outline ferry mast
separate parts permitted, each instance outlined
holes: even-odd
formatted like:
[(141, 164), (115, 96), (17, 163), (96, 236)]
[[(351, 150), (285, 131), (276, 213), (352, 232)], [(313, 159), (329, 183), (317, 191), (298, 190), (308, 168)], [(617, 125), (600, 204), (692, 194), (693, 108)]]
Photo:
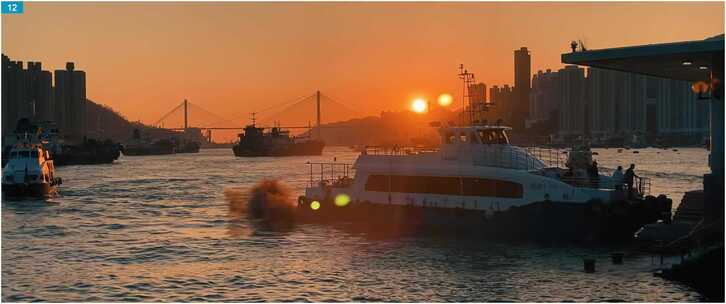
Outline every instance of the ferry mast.
[[(475, 75), (464, 68), (463, 64), (460, 64), (458, 76), (462, 81), (463, 88), (462, 89), (462, 115), (461, 122), (462, 126), (470, 125), (473, 124), (475, 114), (473, 105), (471, 101), (472, 96), (471, 96), (469, 88), (475, 81)], [(467, 99), (468, 101), (468, 108), (467, 105)], [(467, 121), (467, 115), (468, 117), (468, 124)]]

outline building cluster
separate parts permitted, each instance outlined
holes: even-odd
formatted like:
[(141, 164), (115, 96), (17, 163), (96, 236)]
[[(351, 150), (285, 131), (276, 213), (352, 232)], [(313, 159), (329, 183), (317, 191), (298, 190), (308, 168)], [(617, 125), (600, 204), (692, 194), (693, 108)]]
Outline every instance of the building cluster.
[(532, 126), (539, 122), (550, 119), (557, 119), (555, 141), (568, 142), (578, 138), (589, 138), (593, 143), (612, 144), (633, 144), (662, 142), (666, 144), (699, 144), (708, 136), (709, 126), (709, 104), (698, 99), (698, 95), (692, 91), (688, 82), (653, 77), (610, 70), (591, 68), (587, 70), (576, 66), (567, 66), (557, 72), (539, 72), (533, 76), (533, 89), (530, 95), (530, 116), (527, 124)]
[[(545, 126), (551, 126), (552, 140), (570, 144), (575, 140), (586, 138), (593, 143), (630, 144), (663, 142), (667, 144), (699, 144), (707, 137), (709, 129), (709, 104), (700, 100), (691, 89), (691, 85), (687, 82), (594, 68), (586, 69), (570, 65), (556, 71), (548, 70), (531, 75), (531, 54), (526, 47), (514, 51), (514, 85), (491, 86), (487, 96), (485, 83), (470, 84), (468, 90), (471, 104), (475, 109), (474, 122), (493, 124), (499, 121), (518, 130), (539, 130)], [(476, 111), (482, 103), (485, 111)]]
[(514, 51), (515, 73), (515, 85), (512, 87), (507, 84), (501, 86), (495, 85), (491, 86), (488, 92), (489, 98), (487, 99), (486, 86), (483, 82), (468, 85), (468, 93), (474, 114), (472, 118), (474, 122), (485, 123), (493, 123), (500, 121), (507, 124), (515, 129), (520, 130), (525, 127), (525, 122), (529, 114), (529, 96), (531, 89), (530, 75), (531, 69), (531, 58), (529, 50), (525, 47)]
[(12, 61), (7, 55), (2, 55), (2, 128), (3, 136), (13, 131), (18, 120), (25, 118), (35, 122), (52, 122), (60, 130), (63, 137), (70, 140), (78, 140), (86, 136), (87, 113), (86, 84), (85, 72), (76, 70), (73, 62), (67, 62), (65, 70), (55, 70), (52, 78), (50, 71), (43, 70), (41, 62), (28, 62), (26, 67), (22, 61)]

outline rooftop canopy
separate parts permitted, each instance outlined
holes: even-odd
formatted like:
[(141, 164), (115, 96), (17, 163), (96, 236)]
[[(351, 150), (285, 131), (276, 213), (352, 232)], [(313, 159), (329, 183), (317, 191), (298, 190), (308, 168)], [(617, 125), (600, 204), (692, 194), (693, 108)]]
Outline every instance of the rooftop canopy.
[(714, 56), (723, 58), (724, 54), (724, 34), (703, 40), (668, 43), (604, 49), (572, 52), (560, 55), (563, 63), (582, 65), (598, 68), (607, 69), (673, 79), (692, 81), (708, 80), (710, 76), (710, 70), (715, 60)]

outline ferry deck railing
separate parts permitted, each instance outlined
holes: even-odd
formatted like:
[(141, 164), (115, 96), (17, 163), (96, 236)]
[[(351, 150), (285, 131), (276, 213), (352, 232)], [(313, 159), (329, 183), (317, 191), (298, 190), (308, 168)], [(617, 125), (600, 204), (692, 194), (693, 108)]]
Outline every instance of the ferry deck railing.
[(432, 147), (408, 146), (366, 146), (362, 149), (361, 154), (366, 155), (385, 155), (396, 156), (413, 155), (417, 154), (426, 153), (438, 152), (440, 149)]
[[(627, 184), (623, 183), (615, 184), (598, 179), (591, 179), (587, 177), (565, 176), (569, 149), (552, 148), (533, 146), (528, 146), (521, 149), (507, 149), (505, 154), (504, 149), (487, 149), (476, 162), (482, 165), (505, 168), (519, 168), (527, 170), (538, 170), (543, 168), (537, 159), (543, 163), (546, 168), (554, 168), (559, 169), (558, 178), (564, 182), (579, 187), (611, 189), (621, 188), (627, 191)], [(382, 146), (368, 146), (360, 153), (371, 155), (388, 155), (395, 156), (412, 155), (439, 151), (439, 148), (432, 148), (401, 146), (386, 147)], [(651, 190), (651, 179), (643, 176), (635, 176), (633, 186), (634, 192), (642, 196), (649, 195)], [(599, 172), (610, 177), (614, 170), (609, 168), (599, 167)]]
[(309, 178), (308, 187), (314, 187), (322, 185), (336, 187), (346, 187), (351, 185), (353, 181), (350, 176), (353, 175), (354, 171), (353, 165), (349, 163), (329, 162), (308, 162), (309, 168)]

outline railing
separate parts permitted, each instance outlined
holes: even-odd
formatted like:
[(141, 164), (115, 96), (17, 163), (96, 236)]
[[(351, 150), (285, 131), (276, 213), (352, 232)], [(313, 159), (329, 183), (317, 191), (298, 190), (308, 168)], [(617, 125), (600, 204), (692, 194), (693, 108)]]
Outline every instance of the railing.
[(566, 164), (567, 160), (567, 150), (563, 149), (553, 148), (546, 148), (542, 147), (533, 146), (523, 148), (530, 154), (536, 157), (544, 163), (547, 167), (564, 168)]
[[(612, 189), (621, 188), (628, 191), (626, 182), (614, 183), (609, 180), (606, 182), (600, 179), (596, 182), (587, 177), (561, 177), (560, 179), (564, 182), (582, 187)], [(651, 190), (651, 179), (643, 176), (635, 176), (634, 178), (633, 189), (635, 193), (644, 196), (649, 195)], [(612, 176), (614, 169), (602, 167), (598, 167), (598, 172), (603, 175), (608, 176)]]
[(361, 153), (364, 155), (387, 155), (396, 156), (413, 155), (417, 154), (426, 153), (438, 152), (440, 150), (437, 148), (426, 147), (406, 146), (365, 146)]
[[(326, 162), (308, 162), (310, 169), (310, 173), (308, 186), (312, 188), (321, 185), (327, 185), (335, 187), (346, 187), (352, 184), (353, 179), (349, 176), (353, 174), (353, 165), (348, 163)], [(316, 168), (319, 168), (319, 172), (314, 172)]]
[(562, 150), (536, 147), (497, 146), (493, 146), (484, 150), (482, 154), (475, 155), (475, 164), (494, 167), (507, 168), (512, 168), (528, 170), (538, 170), (544, 167), (563, 167), (567, 160), (562, 158)]

